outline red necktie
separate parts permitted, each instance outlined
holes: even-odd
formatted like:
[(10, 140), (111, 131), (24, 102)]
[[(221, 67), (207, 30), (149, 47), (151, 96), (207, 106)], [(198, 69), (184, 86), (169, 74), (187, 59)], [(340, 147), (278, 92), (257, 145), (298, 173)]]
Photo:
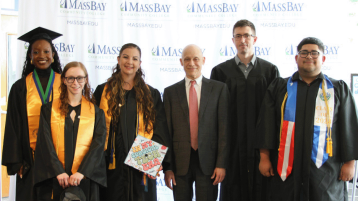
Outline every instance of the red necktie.
[(189, 91), (189, 114), (190, 126), (191, 146), (194, 150), (197, 150), (198, 148), (198, 103), (197, 94), (195, 89), (194, 86), (196, 82), (197, 81), (194, 80), (190, 81), (191, 85)]

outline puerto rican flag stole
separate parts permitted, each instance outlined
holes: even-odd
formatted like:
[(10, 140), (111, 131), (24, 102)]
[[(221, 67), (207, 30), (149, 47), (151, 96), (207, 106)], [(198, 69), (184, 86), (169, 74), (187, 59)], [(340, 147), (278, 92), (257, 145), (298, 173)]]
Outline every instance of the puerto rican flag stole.
[[(332, 147), (331, 129), (334, 111), (334, 90), (333, 85), (326, 75), (321, 83), (317, 95), (316, 102), (314, 123), (313, 144), (311, 158), (319, 169), (333, 152)], [(292, 77), (290, 77), (287, 83), (287, 91), (281, 109), (281, 122), (280, 139), (278, 160), (277, 169), (278, 173), (283, 181), (291, 174), (293, 166), (294, 154), (294, 146), (295, 124), (296, 111), (297, 91), (297, 82), (292, 81)]]
[[(293, 82), (291, 76), (287, 83), (287, 92), (281, 108), (281, 123), (280, 138), (279, 151), (277, 169), (278, 173), (284, 182), (288, 176), (292, 171), (294, 155), (294, 145), (295, 123), (296, 112), (297, 90), (297, 82)], [(285, 106), (284, 115), (282, 114), (284, 105)], [(286, 105), (284, 104), (286, 99)], [(283, 115), (283, 120), (282, 118)]]

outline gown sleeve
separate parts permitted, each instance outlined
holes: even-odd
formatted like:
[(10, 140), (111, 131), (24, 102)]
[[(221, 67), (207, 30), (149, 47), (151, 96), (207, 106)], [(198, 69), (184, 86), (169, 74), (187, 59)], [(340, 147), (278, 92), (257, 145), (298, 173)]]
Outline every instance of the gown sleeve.
[(219, 81), (223, 82), (226, 81), (222, 79), (220, 75), (220, 74), (219, 70), (220, 72), (219, 64), (218, 66), (214, 67), (211, 72), (210, 79)]
[(84, 157), (80, 166), (79, 167), (78, 171), (86, 177), (95, 182), (105, 187), (107, 186), (106, 167), (105, 159), (104, 154), (104, 148), (106, 136), (106, 125), (104, 112), (96, 106), (95, 110), (96, 112), (95, 123), (93, 137), (90, 147), (87, 153)]
[(172, 125), (172, 121), (171, 117), (172, 117), (171, 113), (171, 109), (168, 92), (169, 90), (166, 88), (164, 91), (163, 97), (165, 112), (167, 122), (168, 134), (168, 139), (170, 139), (168, 146), (169, 147), (165, 158), (164, 161), (167, 162), (163, 164), (163, 170), (166, 171), (170, 170), (174, 170), (175, 165), (174, 164), (174, 153), (172, 150), (173, 146), (172, 141), (172, 136), (173, 130)]
[(346, 83), (342, 81), (338, 81), (338, 90), (337, 90), (340, 95), (340, 104), (338, 110), (338, 118), (339, 128), (338, 133), (340, 141), (341, 157), (342, 162), (346, 162), (352, 160), (358, 160), (358, 151), (357, 147), (358, 141), (358, 120), (356, 107), (354, 99)]
[(98, 106), (100, 105), (101, 97), (105, 86), (105, 82), (104, 84), (98, 85), (95, 90), (93, 94), (93, 97), (94, 95), (96, 101), (96, 105)]
[(65, 173), (65, 171), (62, 164), (59, 160), (54, 147), (51, 132), (51, 116), (52, 102), (42, 105), (41, 109), (40, 120), (37, 141), (37, 145), (35, 154), (35, 158), (34, 169), (35, 169), (34, 176), (34, 183), (35, 185), (48, 179), (53, 178), (60, 174)]
[[(26, 90), (23, 92), (24, 89), (20, 89), (22, 85), (26, 85), (21, 81), (25, 80), (18, 80), (11, 88), (10, 93), (8, 99), (8, 103), (6, 119), (4, 140), (3, 145), (2, 165), (7, 166), (7, 171), (9, 175), (13, 175), (17, 173), (25, 162), (23, 159), (23, 152), (22, 139), (25, 135), (26, 129), (22, 129), (23, 121), (27, 121), (27, 116), (21, 115), (21, 109), (26, 110)], [(23, 107), (25, 103), (25, 109)]]
[(278, 149), (277, 140), (277, 135), (279, 132), (279, 128), (276, 126), (278, 125), (277, 121), (280, 121), (276, 118), (280, 118), (280, 114), (276, 114), (276, 102), (278, 92), (277, 91), (279, 86), (283, 84), (283, 79), (275, 79), (270, 85), (267, 90), (265, 94), (264, 99), (262, 103), (261, 108), (257, 122), (256, 129), (256, 136), (257, 134), (256, 140), (257, 138), (256, 148), (261, 149)]
[[(154, 130), (152, 140), (153, 140), (165, 146), (169, 147), (170, 140), (169, 139), (169, 133), (167, 125), (166, 115), (165, 114), (163, 102), (162, 103), (160, 92), (156, 89), (152, 89), (152, 94), (154, 105), (154, 106), (156, 113), (154, 126)], [(163, 167), (165, 166), (166, 167), (170, 165), (170, 159), (166, 156), (163, 162)], [(171, 152), (167, 152), (168, 155)]]

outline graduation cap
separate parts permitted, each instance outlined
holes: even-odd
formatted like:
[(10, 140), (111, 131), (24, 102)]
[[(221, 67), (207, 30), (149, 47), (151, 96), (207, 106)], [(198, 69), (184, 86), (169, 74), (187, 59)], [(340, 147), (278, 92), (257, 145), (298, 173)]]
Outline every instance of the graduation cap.
[(18, 38), (18, 40), (23, 40), (21, 41), (29, 42), (30, 43), (40, 39), (46, 39), (51, 41), (61, 36), (62, 36), (62, 34), (52, 31), (51, 30), (40, 27), (38, 27), (26, 33)]

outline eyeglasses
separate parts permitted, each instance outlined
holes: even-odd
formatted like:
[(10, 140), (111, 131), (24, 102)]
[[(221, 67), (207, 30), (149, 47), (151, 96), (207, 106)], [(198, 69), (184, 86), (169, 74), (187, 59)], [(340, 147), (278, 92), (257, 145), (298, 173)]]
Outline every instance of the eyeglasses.
[(245, 39), (249, 39), (251, 37), (256, 37), (254, 35), (250, 34), (246, 34), (240, 35), (242, 34), (238, 34), (233, 36), (235, 40), (238, 40), (242, 38), (243, 37)]
[(85, 79), (87, 76), (83, 77), (65, 77), (65, 79), (66, 79), (68, 83), (73, 83), (76, 79), (78, 83), (83, 83)]
[(301, 58), (305, 58), (310, 54), (312, 58), (316, 59), (317, 58), (319, 57), (320, 53), (321, 52), (315, 51), (310, 51), (312, 52), (304, 51), (299, 51), (298, 54), (299, 54)]

